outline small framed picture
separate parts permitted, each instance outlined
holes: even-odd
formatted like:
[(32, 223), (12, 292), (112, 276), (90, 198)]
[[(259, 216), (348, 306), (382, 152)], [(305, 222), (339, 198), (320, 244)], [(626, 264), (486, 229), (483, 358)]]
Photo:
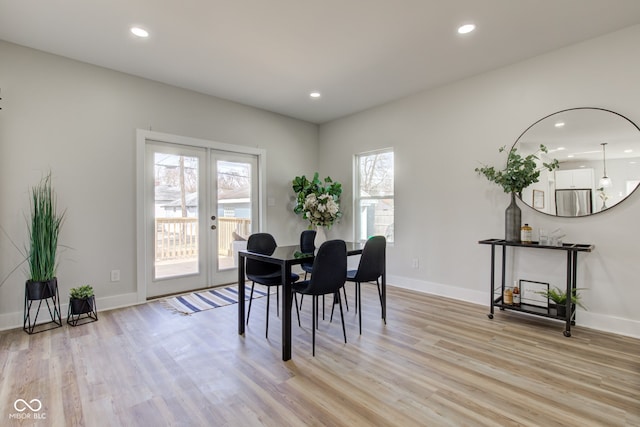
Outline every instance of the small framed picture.
[(533, 206), (534, 208), (539, 210), (544, 209), (545, 205), (544, 200), (544, 191), (542, 190), (535, 190), (534, 188), (533, 193)]
[(549, 283), (526, 280), (519, 280), (520, 287), (521, 299), (521, 303), (546, 308), (550, 307), (548, 297), (539, 293), (546, 293), (549, 289)]

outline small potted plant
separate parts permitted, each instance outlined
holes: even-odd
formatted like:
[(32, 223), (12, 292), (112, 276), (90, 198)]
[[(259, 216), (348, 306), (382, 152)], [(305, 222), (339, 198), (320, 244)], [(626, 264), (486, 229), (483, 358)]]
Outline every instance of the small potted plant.
[(95, 300), (94, 291), (91, 285), (85, 285), (75, 288), (71, 288), (70, 293), (69, 313), (72, 315), (80, 315), (86, 313), (90, 313), (95, 311)]
[[(564, 291), (556, 287), (555, 289), (550, 289), (546, 291), (538, 292), (538, 294), (542, 295), (552, 301), (556, 305), (557, 313), (557, 317), (566, 317), (566, 313), (567, 293)], [(577, 288), (573, 290), (571, 299), (572, 305), (572, 312), (574, 306), (577, 305), (586, 310), (586, 308), (581, 302), (581, 296), (577, 291), (585, 288)]]

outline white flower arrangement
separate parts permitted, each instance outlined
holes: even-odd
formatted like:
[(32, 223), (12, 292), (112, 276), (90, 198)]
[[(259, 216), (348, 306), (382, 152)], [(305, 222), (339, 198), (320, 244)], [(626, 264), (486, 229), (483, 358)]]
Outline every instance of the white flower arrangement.
[(303, 217), (311, 222), (310, 223), (318, 227), (330, 227), (340, 216), (339, 204), (335, 201), (333, 196), (329, 194), (321, 194), (317, 197), (315, 193), (311, 193), (306, 196), (303, 206)]
[(325, 227), (330, 228), (336, 220), (342, 216), (339, 205), (340, 196), (342, 192), (342, 187), (340, 183), (333, 181), (330, 177), (326, 177), (323, 182), (319, 179), (319, 175), (316, 171), (312, 180), (307, 179), (304, 175), (296, 177), (292, 182), (292, 186), (293, 190), (296, 194), (296, 201), (293, 210), (295, 214), (302, 214), (303, 218), (310, 222), (309, 228), (316, 227)]

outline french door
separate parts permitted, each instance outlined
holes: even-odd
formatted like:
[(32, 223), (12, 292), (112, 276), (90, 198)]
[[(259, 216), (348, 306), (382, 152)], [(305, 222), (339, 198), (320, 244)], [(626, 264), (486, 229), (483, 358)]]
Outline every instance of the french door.
[(259, 191), (258, 156), (254, 154), (229, 151), (194, 145), (170, 143), (160, 141), (146, 140), (144, 150), (144, 237), (144, 276), (147, 298), (189, 291), (237, 281), (237, 254), (239, 239), (248, 237), (259, 222), (258, 195)]

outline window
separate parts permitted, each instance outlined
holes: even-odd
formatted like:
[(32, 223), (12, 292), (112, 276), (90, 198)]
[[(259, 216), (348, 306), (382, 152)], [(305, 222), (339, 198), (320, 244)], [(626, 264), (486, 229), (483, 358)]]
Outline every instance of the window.
[(356, 240), (363, 241), (374, 235), (384, 235), (389, 243), (394, 241), (394, 154), (393, 149), (385, 149), (379, 151), (364, 153), (356, 155), (355, 204), (354, 208), (355, 214), (355, 220)]

